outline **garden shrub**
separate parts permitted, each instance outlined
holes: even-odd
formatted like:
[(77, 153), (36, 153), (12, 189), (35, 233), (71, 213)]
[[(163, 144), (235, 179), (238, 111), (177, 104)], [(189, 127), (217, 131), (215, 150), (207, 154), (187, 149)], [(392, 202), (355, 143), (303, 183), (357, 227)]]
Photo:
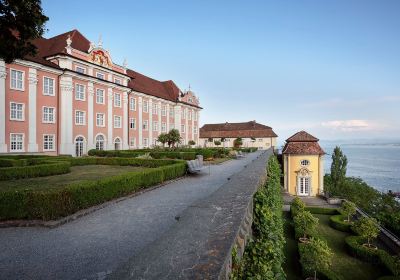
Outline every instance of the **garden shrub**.
[(34, 165), (11, 167), (6, 167), (0, 168), (0, 181), (15, 179), (29, 178), (46, 176), (53, 175), (64, 174), (70, 172), (70, 163), (66, 161), (46, 161), (39, 164)]
[(157, 159), (161, 159), (166, 158), (171, 159), (175, 159), (192, 160), (196, 158), (196, 153), (194, 152), (167, 151), (159, 150), (139, 150), (141, 151), (135, 150), (108, 150), (108, 151), (92, 149), (87, 153), (91, 156), (106, 157), (117, 157), (134, 158), (149, 153), (152, 158)]
[[(124, 174), (108, 177), (94, 181), (84, 181), (70, 184), (56, 189), (42, 190), (19, 190), (17, 191), (13, 190), (0, 192), (0, 220), (11, 219), (35, 219), (50, 220), (69, 215), (79, 210), (96, 205), (115, 198), (130, 194), (144, 188), (184, 175), (186, 171), (186, 163), (182, 161), (178, 161), (156, 160), (154, 164), (149, 160), (128, 159), (116, 158), (73, 158), (70, 162), (76, 165), (85, 165), (82, 163), (103, 164), (117, 164), (139, 166), (156, 167), (148, 170), (129, 172)], [(65, 164), (69, 167), (70, 163), (65, 161), (60, 163)]]
[(247, 245), (242, 259), (240, 264), (235, 263), (235, 268), (232, 273), (231, 279), (285, 279), (285, 275), (282, 268), (282, 264), (284, 260), (283, 246), (285, 242), (283, 228), (282, 207), (282, 203), (280, 180), (281, 175), (280, 171), (280, 167), (275, 157), (270, 157), (268, 164), (267, 179), (266, 184), (259, 189), (254, 196), (254, 219), (252, 227), (253, 229), (253, 239)]
[(334, 215), (330, 217), (330, 222), (329, 222), (331, 227), (337, 230), (345, 232), (352, 232), (351, 225), (352, 227), (352, 223), (345, 222), (346, 216), (344, 215)]
[(292, 218), (299, 212), (301, 212), (305, 210), (305, 204), (299, 197), (295, 197), (292, 202), (290, 208), (290, 210)]

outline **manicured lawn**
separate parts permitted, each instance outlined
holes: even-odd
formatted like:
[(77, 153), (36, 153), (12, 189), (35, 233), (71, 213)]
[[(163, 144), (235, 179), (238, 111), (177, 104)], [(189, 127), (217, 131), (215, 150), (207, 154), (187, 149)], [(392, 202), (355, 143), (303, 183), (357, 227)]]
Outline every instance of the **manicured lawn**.
[(326, 215), (314, 214), (319, 220), (319, 225), (317, 229), (319, 236), (327, 241), (328, 244), (334, 254), (332, 264), (331, 270), (344, 279), (354, 280), (355, 279), (372, 280), (384, 275), (380, 268), (372, 264), (364, 262), (356, 258), (352, 257), (347, 253), (344, 239), (350, 234), (336, 230), (329, 226), (329, 221), (330, 215)]
[(284, 270), (286, 274), (288, 280), (302, 280), (301, 273), (301, 269), (299, 261), (297, 242), (294, 237), (294, 232), (293, 223), (291, 219), (290, 212), (283, 212), (284, 222), (285, 238), (286, 242), (284, 250), (285, 256)]
[(66, 174), (34, 178), (4, 181), (0, 181), (0, 191), (11, 190), (33, 189), (40, 190), (45, 189), (58, 188), (63, 185), (89, 180), (95, 180), (134, 171), (142, 171), (149, 168), (128, 166), (106, 165), (87, 165), (83, 166), (77, 166), (71, 167), (71, 172)]

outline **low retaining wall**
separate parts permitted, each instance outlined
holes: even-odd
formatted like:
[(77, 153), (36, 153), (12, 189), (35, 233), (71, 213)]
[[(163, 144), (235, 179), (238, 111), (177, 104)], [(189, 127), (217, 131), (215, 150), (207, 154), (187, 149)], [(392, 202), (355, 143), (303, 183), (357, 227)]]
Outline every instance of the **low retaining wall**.
[(179, 222), (160, 238), (131, 259), (114, 273), (110, 275), (110, 279), (229, 279), (232, 263), (232, 251), (235, 246), (239, 255), (242, 256), (246, 244), (251, 234), (251, 227), (253, 219), (253, 195), (261, 185), (265, 183), (266, 175), (266, 163), (273, 150), (268, 150), (261, 154), (241, 171), (229, 178), (225, 184), (208, 197), (187, 208), (179, 218)]

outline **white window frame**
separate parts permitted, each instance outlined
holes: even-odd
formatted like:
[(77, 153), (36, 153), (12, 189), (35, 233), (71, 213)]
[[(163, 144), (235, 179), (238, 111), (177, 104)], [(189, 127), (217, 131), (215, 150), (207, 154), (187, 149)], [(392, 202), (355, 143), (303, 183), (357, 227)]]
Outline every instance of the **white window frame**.
[[(84, 111), (79, 110), (75, 110), (75, 116), (74, 114), (75, 120), (75, 125), (77, 125), (81, 126), (86, 125), (86, 112)], [(77, 123), (77, 114), (78, 112), (83, 113), (83, 123)]]
[[(114, 93), (114, 107), (116, 107), (120, 108), (121, 106), (121, 94), (119, 93)], [(118, 99), (117, 97), (118, 95)]]
[(122, 80), (118, 78), (114, 78), (114, 83), (119, 84), (117, 85), (122, 85)]
[[(12, 68), (10, 68), (10, 89), (21, 91), (24, 91), (25, 89), (25, 71), (20, 70)], [(16, 85), (15, 87), (12, 85), (13, 77), (12, 75), (13, 71), (22, 73), (21, 78), (21, 86), (19, 89), (18, 85), (18, 81), (17, 76), (16, 74), (15, 85)]]
[[(122, 117), (118, 115), (114, 115), (114, 123), (113, 121), (114, 126), (112, 127), (117, 128), (122, 128)], [(119, 122), (119, 124), (117, 123)], [(117, 121), (118, 119), (118, 122)]]
[(192, 120), (192, 112), (193, 111), (189, 110), (189, 115), (188, 120), (192, 121), (190, 120)]
[(147, 100), (143, 100), (143, 111), (144, 113), (148, 113), (149, 111), (148, 109), (149, 105), (148, 107), (149, 104)]
[(143, 147), (149, 147), (148, 138), (143, 138)]
[[(25, 105), (24, 103), (14, 102), (10, 102), (10, 121), (25, 121)], [(17, 117), (12, 117), (12, 112), (13, 112), (12, 108), (12, 104), (21, 105), (22, 105), (21, 114), (21, 118), (18, 118), (18, 111), (20, 111), (16, 108), (15, 116)]]
[(198, 132), (197, 126), (194, 126), (194, 134), (197, 134)]
[(181, 124), (181, 132), (184, 133), (185, 133), (185, 125), (183, 124)]
[(167, 106), (166, 105), (162, 105), (161, 108), (161, 115), (165, 117), (166, 116)]
[(129, 105), (129, 109), (132, 111), (136, 111), (136, 98), (132, 97), (131, 96), (129, 103), (130, 101)]
[(167, 131), (167, 126), (165, 122), (162, 122), (161, 125), (161, 131), (162, 133), (166, 133), (167, 132), (166, 129)]
[(131, 140), (130, 141), (129, 146), (131, 147), (135, 147), (136, 145), (136, 139), (137, 138), (133, 137), (129, 139)]
[[(96, 126), (99, 127), (105, 127), (105, 114), (103, 113), (96, 113)], [(100, 120), (99, 116), (102, 116), (101, 121), (102, 119), (102, 123), (100, 124), (99, 125), (99, 120)]]
[[(48, 96), (55, 96), (55, 79), (45, 76), (43, 76), (43, 95)], [(48, 82), (47, 91), (49, 92), (46, 92), (46, 82), (45, 84), (46, 79), (52, 82), (52, 88)], [(52, 91), (50, 93), (50, 89), (51, 87)]]
[[(82, 74), (86, 74), (86, 68), (81, 66), (75, 66), (75, 71)], [(78, 69), (82, 69), (84, 71), (79, 71)]]
[[(134, 118), (130, 118), (129, 121), (129, 129), (136, 129), (136, 119)], [(132, 126), (133, 123), (133, 128)]]
[(142, 124), (142, 128), (144, 131), (148, 131), (148, 120), (144, 120)]
[(310, 160), (306, 159), (302, 159), (301, 161), (300, 159), (300, 165), (304, 167), (311, 165), (310, 164)]
[[(81, 101), (85, 101), (86, 99), (86, 89), (85, 85), (77, 83), (75, 83), (75, 100)], [(82, 87), (83, 88), (83, 92), (81, 92), (79, 90), (80, 95), (81, 93), (83, 94), (83, 98), (82, 100), (81, 96), (78, 96), (78, 87)]]
[[(25, 134), (23, 133), (10, 133), (10, 152), (24, 152), (25, 148), (24, 147)], [(13, 143), (12, 138), (13, 135), (22, 135), (21, 145), (21, 149), (12, 149), (12, 141)], [(17, 146), (17, 142), (15, 145)]]
[[(56, 121), (56, 109), (55, 107), (43, 106), (42, 109), (42, 123), (55, 123)], [(49, 117), (50, 115), (48, 111), (46, 114), (45, 110), (46, 109), (52, 109), (52, 120), (48, 120), (50, 119)], [(47, 121), (45, 116), (46, 116), (47, 114)]]
[(152, 114), (154, 115), (158, 115), (158, 104), (157, 103), (153, 103), (152, 106)]
[[(96, 103), (99, 104), (105, 104), (105, 90), (103, 89), (97, 88), (96, 91)], [(101, 92), (102, 92), (102, 94), (101, 98), (102, 102), (99, 102), (99, 100), (100, 98), (98, 93)]]
[[(309, 176), (299, 176), (298, 179), (298, 195), (302, 196), (306, 196), (311, 195), (311, 177)], [(302, 193), (302, 187), (304, 191)]]
[(153, 121), (153, 125), (152, 130), (154, 131), (158, 131), (158, 121)]
[(174, 108), (170, 108), (169, 115), (170, 118), (175, 118), (175, 112)]
[(104, 73), (96, 71), (96, 78), (98, 78), (104, 80), (105, 80), (105, 76), (106, 77)]
[[(95, 147), (97, 150), (105, 150), (106, 146), (106, 137), (102, 134), (97, 134), (95, 137)], [(100, 135), (103, 139), (101, 141), (97, 139)], [(100, 145), (101, 142), (101, 146)], [(99, 147), (99, 149), (97, 148)], [(101, 147), (101, 149), (100, 148)]]
[[(55, 151), (55, 134), (43, 134), (43, 151)], [(47, 141), (47, 144), (51, 143), (52, 147), (53, 148), (47, 148), (46, 150), (45, 145), (46, 143), (45, 138), (46, 136), (50, 136), (52, 137), (52, 141), (51, 142)]]

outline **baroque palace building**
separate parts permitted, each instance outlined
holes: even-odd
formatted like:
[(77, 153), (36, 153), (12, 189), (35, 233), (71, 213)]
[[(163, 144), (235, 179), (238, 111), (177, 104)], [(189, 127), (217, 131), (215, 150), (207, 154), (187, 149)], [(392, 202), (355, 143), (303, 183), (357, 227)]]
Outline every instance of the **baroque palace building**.
[(165, 133), (174, 128), (179, 130), (184, 145), (190, 140), (199, 141), (198, 127), (200, 110), (199, 101), (192, 91), (181, 91), (172, 80), (161, 82), (127, 68), (126, 61), (122, 66), (113, 62), (109, 52), (103, 48), (101, 39), (97, 46), (84, 37), (78, 30), (74, 30), (48, 39), (42, 38), (33, 41), (39, 50), (35, 57), (29, 57), (6, 64), (0, 59), (0, 153), (44, 153), (52, 155), (66, 154), (76, 156), (81, 156), (91, 149), (118, 150), (150, 147), (156, 144), (159, 133)]

